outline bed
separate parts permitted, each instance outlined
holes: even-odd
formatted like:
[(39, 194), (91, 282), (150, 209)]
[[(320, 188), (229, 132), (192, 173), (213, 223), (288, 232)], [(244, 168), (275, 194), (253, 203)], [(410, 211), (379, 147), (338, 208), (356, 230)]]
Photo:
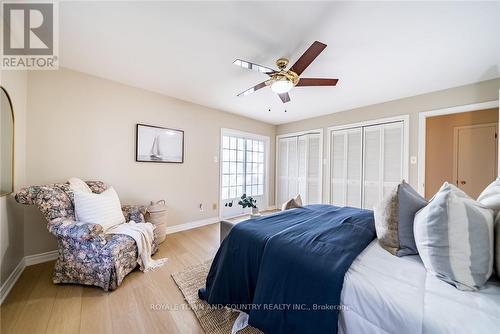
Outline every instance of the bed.
[(340, 302), (348, 307), (339, 314), (339, 333), (351, 334), (366, 333), (497, 333), (500, 327), (500, 282), (494, 277), (489, 280), (484, 288), (477, 292), (461, 291), (427, 273), (418, 255), (413, 256), (395, 257), (380, 247), (375, 239), (358, 255), (345, 275)]
[[(225, 305), (242, 311), (249, 315), (247, 323), (267, 333), (337, 333), (353, 334), (364, 333), (433, 333), (440, 332), (488, 333), (500, 329), (500, 283), (492, 280), (479, 292), (463, 292), (427, 274), (418, 256), (396, 257), (381, 249), (375, 238), (373, 215), (371, 211), (352, 208), (341, 208), (328, 205), (312, 205), (246, 221), (236, 225), (222, 243), (209, 272), (205, 288), (200, 289), (199, 296), (212, 305)], [(327, 306), (326, 309), (311, 311), (313, 305)], [(347, 309), (331, 309), (338, 305), (344, 305)], [(272, 305), (272, 309), (266, 308), (261, 305)]]

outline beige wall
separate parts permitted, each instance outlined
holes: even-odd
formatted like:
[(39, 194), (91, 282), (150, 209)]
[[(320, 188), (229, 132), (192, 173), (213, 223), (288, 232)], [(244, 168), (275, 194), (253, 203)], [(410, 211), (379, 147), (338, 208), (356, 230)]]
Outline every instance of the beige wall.
[[(0, 285), (4, 283), (9, 276), (22, 259), (24, 255), (24, 237), (23, 232), (24, 222), (24, 208), (20, 205), (16, 203), (12, 195), (0, 197)], [(17, 187), (25, 182), (25, 136), (27, 89), (27, 74), (23, 71), (0, 71), (0, 84), (6, 89), (10, 96), (12, 101), (14, 111), (15, 123), (15, 147), (14, 186)]]
[[(168, 222), (170, 226), (218, 216), (218, 209), (212, 209), (212, 203), (218, 203), (219, 185), (219, 164), (214, 162), (214, 157), (219, 155), (220, 129), (224, 127), (270, 136), (270, 202), (274, 204), (274, 180), (275, 126), (228, 113), (216, 110), (66, 69), (57, 71), (34, 71), (29, 74), (29, 90), (27, 128), (27, 184), (44, 184), (54, 182), (63, 182), (73, 175), (87, 180), (100, 179), (115, 187), (123, 203), (147, 203), (151, 200), (165, 199), (169, 207)], [(181, 164), (143, 163), (135, 162), (135, 123), (143, 123), (185, 130), (185, 162)], [(56, 249), (55, 239), (48, 233), (41, 215), (33, 208), (26, 212), (25, 227), (25, 255)], [(204, 203), (204, 212), (199, 212), (198, 203)]]
[[(408, 114), (410, 116), (409, 137), (409, 154), (418, 158), (418, 116), (419, 112), (439, 109), (475, 103), (498, 100), (500, 84), (500, 78), (421, 95), (401, 99), (354, 109), (281, 125), (277, 127), (277, 134), (284, 134), (294, 132), (319, 128), (324, 128), (325, 143), (324, 148), (324, 157), (327, 158), (327, 137), (328, 133), (325, 129), (331, 126), (343, 125), (363, 121)], [(417, 189), (418, 175), (417, 164), (409, 164), (409, 182)], [(326, 173), (324, 168), (323, 179), (323, 196), (325, 201), (327, 200), (326, 187)]]
[(460, 126), (473, 125), (489, 123), (498, 123), (499, 115), (498, 108), (463, 113), (431, 117), (426, 120), (426, 175), (425, 186), (426, 198), (432, 197), (439, 189), (445, 180), (454, 184), (453, 175), (454, 137), (454, 128)]

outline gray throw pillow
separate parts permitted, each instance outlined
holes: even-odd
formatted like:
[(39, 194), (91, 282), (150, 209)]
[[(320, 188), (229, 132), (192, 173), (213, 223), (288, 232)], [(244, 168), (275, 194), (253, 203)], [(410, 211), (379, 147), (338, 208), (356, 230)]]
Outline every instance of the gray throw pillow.
[(391, 193), (390, 195), (383, 199), (381, 203), (374, 208), (375, 224), (378, 239), (381, 246), (392, 254), (398, 256), (402, 256), (418, 254), (413, 231), (413, 223), (416, 212), (427, 205), (427, 201), (420, 195), (406, 182), (402, 181)]

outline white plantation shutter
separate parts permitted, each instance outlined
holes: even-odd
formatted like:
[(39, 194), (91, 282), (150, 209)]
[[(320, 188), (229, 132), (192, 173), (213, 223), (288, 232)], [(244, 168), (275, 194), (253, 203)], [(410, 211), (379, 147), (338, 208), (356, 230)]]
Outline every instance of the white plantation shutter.
[(322, 165), (321, 152), (322, 149), (321, 144), (321, 134), (309, 134), (308, 137), (308, 156), (307, 163), (308, 161), (307, 180), (307, 204), (316, 204), (322, 202), (321, 195), (321, 186), (320, 182), (322, 182), (321, 175), (321, 163)]

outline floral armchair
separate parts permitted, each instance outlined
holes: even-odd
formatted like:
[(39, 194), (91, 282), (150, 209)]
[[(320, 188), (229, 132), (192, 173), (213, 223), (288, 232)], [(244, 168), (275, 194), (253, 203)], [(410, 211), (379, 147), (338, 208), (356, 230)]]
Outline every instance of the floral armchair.
[[(53, 283), (73, 283), (98, 286), (106, 291), (116, 289), (121, 283), (125, 276), (137, 266), (137, 247), (135, 242), (131, 237), (120, 234), (104, 234), (102, 227), (96, 224), (76, 222), (75, 218), (73, 201), (74, 195), (68, 183), (37, 186), (24, 187), (16, 193), (15, 198), (18, 203), (29, 205), (36, 205), (48, 222), (47, 229), (58, 238), (59, 253), (53, 276)], [(127, 221), (144, 222), (145, 207), (128, 205), (121, 208)], [(108, 187), (102, 182), (97, 181), (86, 182), (94, 193), (100, 193)], [(152, 248), (154, 253), (158, 250), (156, 242)]]

